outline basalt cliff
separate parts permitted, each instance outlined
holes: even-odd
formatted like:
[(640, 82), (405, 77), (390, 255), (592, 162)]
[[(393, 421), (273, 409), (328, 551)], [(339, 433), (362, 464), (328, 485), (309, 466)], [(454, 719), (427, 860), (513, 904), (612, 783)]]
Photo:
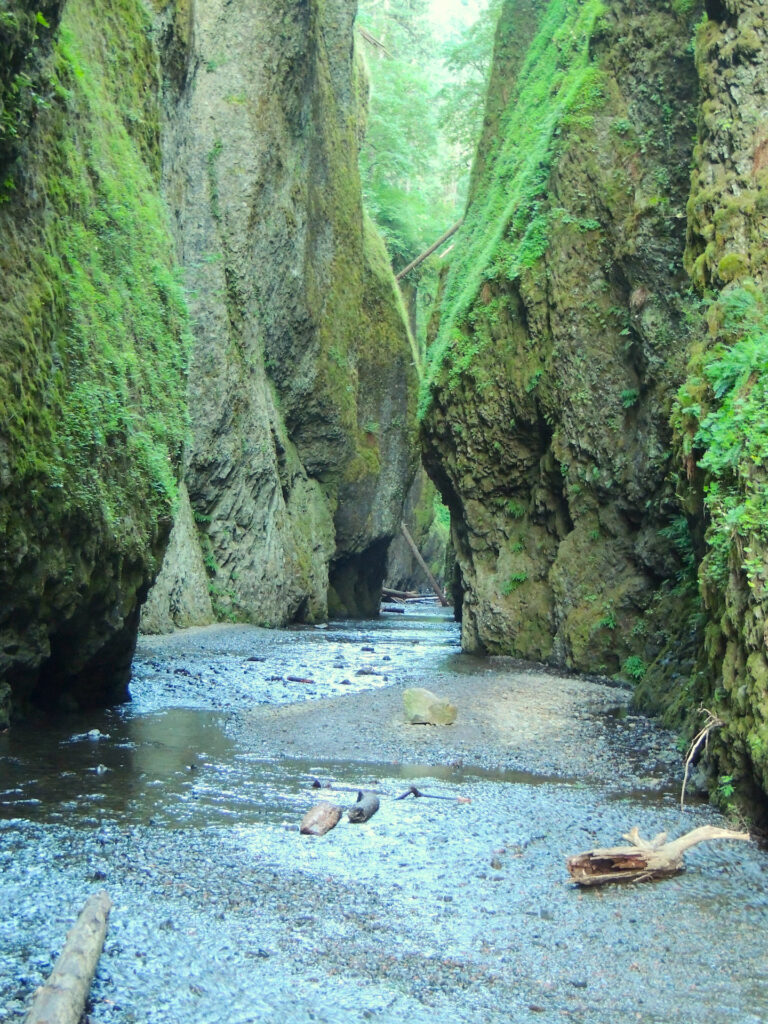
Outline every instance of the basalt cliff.
[(696, 730), (702, 701), (720, 718), (709, 747), (719, 789), (768, 792), (768, 664), (766, 656), (765, 354), (768, 348), (765, 290), (768, 195), (768, 29), (765, 6), (753, 0), (584, 0), (507, 0), (501, 15), (484, 125), (465, 222), (444, 282), (440, 319), (421, 410), (426, 465), (450, 509), (460, 585), (464, 649), (539, 659), (582, 671), (615, 674), (638, 684), (638, 702)]
[(415, 359), (383, 244), (363, 215), (356, 157), (368, 103), (365, 72), (354, 48), (355, 2), (263, 0), (251, 6), (224, 2), (108, 0), (96, 11), (82, 0), (12, 1), (0, 10), (0, 358), (0, 534), (0, 718), (30, 702), (90, 704), (123, 698), (142, 605), (160, 573), (144, 615), (144, 628), (159, 629), (226, 618), (271, 625), (376, 611), (386, 557), (414, 469)]

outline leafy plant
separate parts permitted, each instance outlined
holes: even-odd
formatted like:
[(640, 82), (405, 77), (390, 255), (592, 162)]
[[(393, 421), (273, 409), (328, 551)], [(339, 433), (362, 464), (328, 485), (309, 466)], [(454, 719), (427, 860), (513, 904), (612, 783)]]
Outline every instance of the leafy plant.
[(513, 592), (529, 578), (525, 571), (512, 572), (502, 587), (502, 594), (505, 596), (509, 596)]
[(622, 671), (625, 675), (634, 680), (639, 681), (643, 679), (647, 671), (647, 666), (643, 658), (638, 655), (630, 655), (625, 660), (622, 667)]
[(621, 392), (621, 399), (622, 405), (626, 410), (636, 405), (639, 399), (639, 390), (635, 388), (626, 389)]

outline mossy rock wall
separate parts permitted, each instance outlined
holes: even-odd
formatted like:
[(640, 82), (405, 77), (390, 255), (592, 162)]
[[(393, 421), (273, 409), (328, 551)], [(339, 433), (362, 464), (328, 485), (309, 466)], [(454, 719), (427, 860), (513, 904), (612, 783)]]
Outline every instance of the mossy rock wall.
[[(691, 712), (703, 703), (724, 721), (708, 744), (713, 790), (725, 800), (732, 790), (756, 806), (763, 823), (768, 816), (768, 590), (768, 499), (766, 495), (766, 459), (768, 455), (768, 103), (765, 87), (768, 71), (768, 10), (756, 0), (707, 3), (708, 19), (697, 29), (696, 55), (701, 87), (701, 103), (688, 209), (686, 264), (702, 302), (697, 339), (691, 350), (687, 378), (675, 408), (675, 442), (682, 471), (680, 488), (690, 515), (703, 525), (699, 582), (706, 618), (704, 638), (695, 672), (687, 682), (685, 704)], [(676, 689), (661, 685), (654, 694), (660, 707), (675, 711), (680, 703)], [(689, 728), (693, 733), (702, 720), (693, 713)]]
[(0, 33), (13, 36), (0, 80), (3, 131), (0, 200), (0, 409), (0, 678), (19, 709), (28, 701), (94, 703), (124, 698), (140, 605), (158, 568), (171, 525), (176, 498), (176, 480), (186, 426), (187, 313), (174, 261), (167, 211), (160, 198), (159, 81), (146, 11), (138, 0), (106, 0), (95, 19), (91, 4), (69, 0), (58, 19), (61, 5), (10, 3), (0, 13)]
[(6, 61), (0, 71), (0, 351), (0, 536), (0, 718), (32, 701), (98, 703), (124, 698), (142, 603), (160, 568), (175, 514), (179, 521), (144, 623), (154, 629), (224, 617), (271, 624), (377, 611), (389, 539), (398, 528), (404, 497), (415, 467), (416, 370), (401, 303), (381, 241), (363, 217), (357, 158), (368, 89), (353, 44), (354, 3), (223, 2), (109, 0), (97, 10), (80, 0), (31, 5), (14, 0), (0, 10), (0, 40)]
[[(236, 5), (214, 0), (205, 3), (159, 6), (156, 19), (165, 76), (164, 183), (191, 297), (194, 337), (189, 389), (192, 434), (184, 473), (217, 616), (274, 625), (294, 620), (318, 621), (329, 614), (375, 614), (384, 573), (383, 551), (396, 529), (414, 461), (415, 372), (403, 314), (383, 246), (362, 214), (357, 155), (368, 90), (353, 48), (354, 2), (293, 4), (282, 0)], [(163, 573), (178, 578), (181, 566), (172, 556)]]
[(689, 285), (682, 261), (698, 87), (691, 40), (696, 7), (654, 1), (587, 3), (508, 1), (501, 14), (484, 140), (473, 178), (472, 196), (445, 285), (440, 327), (422, 400), (422, 427), (427, 467), (451, 510), (453, 541), (461, 573), (464, 648), (553, 661), (576, 669), (614, 673), (632, 656), (644, 664), (657, 651), (637, 625), (662, 582), (680, 569), (673, 541), (659, 533), (678, 515), (671, 471), (670, 405), (685, 370), (689, 332), (681, 293)]

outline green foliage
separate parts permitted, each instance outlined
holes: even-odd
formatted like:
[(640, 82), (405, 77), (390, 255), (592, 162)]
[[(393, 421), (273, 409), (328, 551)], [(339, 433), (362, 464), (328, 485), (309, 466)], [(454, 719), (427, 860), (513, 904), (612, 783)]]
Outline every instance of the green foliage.
[(734, 776), (730, 774), (719, 775), (717, 789), (717, 795), (725, 800), (727, 800), (734, 795), (735, 790), (734, 783)]
[(371, 92), (367, 129), (360, 153), (360, 168), (365, 206), (383, 236), (393, 263), (399, 269), (424, 250), (456, 220), (455, 197), (445, 185), (443, 143), (439, 132), (437, 94), (441, 78), (440, 57), (434, 48), (427, 20), (428, 0), (392, 0), (384, 6), (371, 0), (362, 0), (357, 21), (386, 48), (367, 47)]
[(500, 128), (500, 141), (476, 190), (476, 199), (470, 206), (464, 226), (460, 232), (446, 283), (439, 336), (430, 351), (430, 365), (422, 393), (420, 415), (424, 416), (430, 400), (430, 386), (446, 364), (452, 378), (472, 364), (478, 342), (471, 339), (474, 305), (486, 281), (515, 279), (540, 258), (548, 245), (550, 217), (545, 198), (551, 163), (558, 141), (559, 129), (566, 123), (576, 124), (589, 117), (602, 96), (601, 72), (590, 63), (589, 42), (603, 7), (600, 0), (586, 0), (580, 6), (567, 0), (550, 0), (542, 13), (539, 28), (509, 94)]
[(639, 681), (643, 679), (647, 671), (647, 666), (643, 658), (637, 655), (630, 655), (624, 662), (622, 668), (623, 674), (634, 680)]
[(434, 520), (446, 533), (446, 538), (450, 527), (450, 512), (446, 505), (441, 501), (439, 493), (435, 492), (433, 507), (434, 509)]
[(524, 571), (512, 572), (502, 587), (502, 596), (509, 596), (520, 586), (527, 581), (528, 577), (527, 573)]
[(525, 517), (526, 513), (526, 508), (514, 499), (511, 499), (506, 502), (505, 509), (509, 516), (514, 519), (520, 519)]
[(445, 138), (452, 146), (449, 167), (453, 176), (459, 180), (459, 196), (465, 196), (468, 174), (481, 129), (491, 63), (495, 31), (503, 0), (489, 0), (488, 8), (465, 32), (449, 42), (444, 50), (444, 65), (450, 78), (442, 87), (438, 95), (440, 101), (439, 124)]
[(635, 388), (632, 388), (621, 391), (621, 399), (622, 405), (626, 410), (636, 405), (639, 399), (639, 390)]
[(711, 550), (704, 567), (705, 575), (720, 583), (726, 578), (733, 541), (737, 536), (743, 542), (754, 536), (768, 544), (768, 492), (764, 478), (764, 467), (768, 458), (768, 316), (763, 299), (745, 289), (736, 289), (721, 297), (720, 304), (724, 317), (723, 330), (730, 343), (717, 346), (704, 370), (711, 389), (713, 401), (695, 436), (695, 444), (702, 452), (698, 462), (708, 475), (704, 501), (712, 522), (706, 536)]

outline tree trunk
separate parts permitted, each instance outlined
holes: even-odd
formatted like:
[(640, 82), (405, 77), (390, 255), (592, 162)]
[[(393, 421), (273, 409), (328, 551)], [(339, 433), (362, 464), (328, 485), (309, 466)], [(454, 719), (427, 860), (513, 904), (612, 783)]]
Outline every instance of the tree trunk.
[(401, 522), (401, 530), (405, 539), (418, 563), (426, 575), (434, 591), (443, 607), (447, 607), (449, 603), (423, 558), (405, 524)]
[(102, 891), (88, 899), (75, 924), (68, 934), (64, 947), (46, 984), (38, 989), (23, 1024), (78, 1024), (82, 1015), (106, 936), (108, 918), (112, 903), (107, 893)]

